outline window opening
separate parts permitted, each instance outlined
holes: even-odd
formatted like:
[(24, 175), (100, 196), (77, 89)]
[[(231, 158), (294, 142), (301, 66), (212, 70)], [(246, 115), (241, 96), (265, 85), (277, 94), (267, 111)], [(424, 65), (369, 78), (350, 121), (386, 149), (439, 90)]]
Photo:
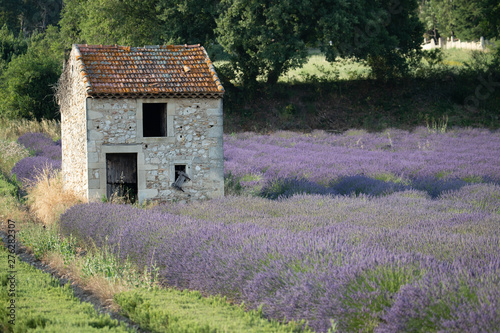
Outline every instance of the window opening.
[(186, 171), (186, 165), (175, 165), (175, 180), (171, 187), (173, 187), (183, 192), (185, 191), (182, 188), (183, 184), (186, 182), (191, 180), (187, 174)]
[(166, 103), (143, 103), (143, 137), (167, 137), (167, 112)]

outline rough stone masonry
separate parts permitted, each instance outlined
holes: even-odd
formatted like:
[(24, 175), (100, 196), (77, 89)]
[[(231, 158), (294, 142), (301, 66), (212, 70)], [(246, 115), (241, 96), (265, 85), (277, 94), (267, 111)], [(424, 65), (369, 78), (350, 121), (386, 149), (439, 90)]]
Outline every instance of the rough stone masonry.
[[(95, 63), (84, 59), (78, 48), (74, 46), (59, 82), (58, 98), (61, 106), (62, 144), (63, 155), (62, 168), (63, 180), (66, 187), (89, 199), (99, 199), (107, 195), (109, 164), (107, 154), (129, 154), (136, 157), (137, 197), (139, 201), (192, 201), (224, 196), (222, 95), (161, 93), (157, 97), (153, 94), (116, 94), (95, 96), (96, 82), (101, 82), (92, 76), (95, 70), (89, 69)], [(146, 105), (160, 103), (165, 110), (165, 130), (161, 137), (145, 135), (147, 126), (156, 126), (156, 124), (147, 124)], [(184, 183), (181, 189), (173, 187), (180, 166), (190, 180)]]

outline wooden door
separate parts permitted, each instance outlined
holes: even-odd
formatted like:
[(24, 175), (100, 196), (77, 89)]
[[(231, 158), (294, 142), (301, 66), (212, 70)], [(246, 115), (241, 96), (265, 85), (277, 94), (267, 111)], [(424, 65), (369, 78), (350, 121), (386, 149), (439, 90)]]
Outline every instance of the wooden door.
[(107, 183), (107, 195), (108, 199), (118, 196), (127, 198), (131, 201), (135, 201), (137, 197), (138, 186), (137, 185), (137, 153), (110, 153), (106, 155)]

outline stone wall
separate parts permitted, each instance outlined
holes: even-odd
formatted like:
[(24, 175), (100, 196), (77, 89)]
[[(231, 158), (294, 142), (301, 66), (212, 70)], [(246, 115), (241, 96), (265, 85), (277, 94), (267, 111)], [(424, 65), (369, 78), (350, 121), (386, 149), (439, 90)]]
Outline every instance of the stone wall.
[[(138, 153), (138, 178), (139, 200), (168, 201), (187, 201), (224, 196), (222, 99), (188, 99), (174, 98), (172, 99), (91, 99), (87, 100), (88, 110), (88, 163), (89, 197), (102, 197), (106, 192), (106, 153), (121, 152)], [(167, 103), (168, 133), (166, 137), (142, 137), (142, 103), (153, 103)], [(175, 164), (186, 165), (186, 170), (191, 180), (183, 185), (183, 192), (170, 186), (175, 180)]]
[(76, 59), (77, 55), (73, 50), (61, 76), (58, 87), (57, 97), (60, 105), (61, 117), (62, 159), (62, 176), (65, 189), (71, 189), (81, 196), (86, 197), (88, 192), (87, 171), (87, 139), (86, 116), (86, 88), (81, 76), (81, 64)]

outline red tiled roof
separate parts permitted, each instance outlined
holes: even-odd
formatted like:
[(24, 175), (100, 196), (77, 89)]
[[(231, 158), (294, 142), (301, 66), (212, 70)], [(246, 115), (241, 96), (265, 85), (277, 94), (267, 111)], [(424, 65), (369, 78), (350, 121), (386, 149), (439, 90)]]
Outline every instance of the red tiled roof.
[(88, 97), (132, 97), (136, 98), (145, 97), (222, 97), (224, 89), (204, 48), (198, 45), (158, 46), (132, 47), (92, 45), (74, 45), (76, 59), (79, 63), (82, 77), (86, 85)]

